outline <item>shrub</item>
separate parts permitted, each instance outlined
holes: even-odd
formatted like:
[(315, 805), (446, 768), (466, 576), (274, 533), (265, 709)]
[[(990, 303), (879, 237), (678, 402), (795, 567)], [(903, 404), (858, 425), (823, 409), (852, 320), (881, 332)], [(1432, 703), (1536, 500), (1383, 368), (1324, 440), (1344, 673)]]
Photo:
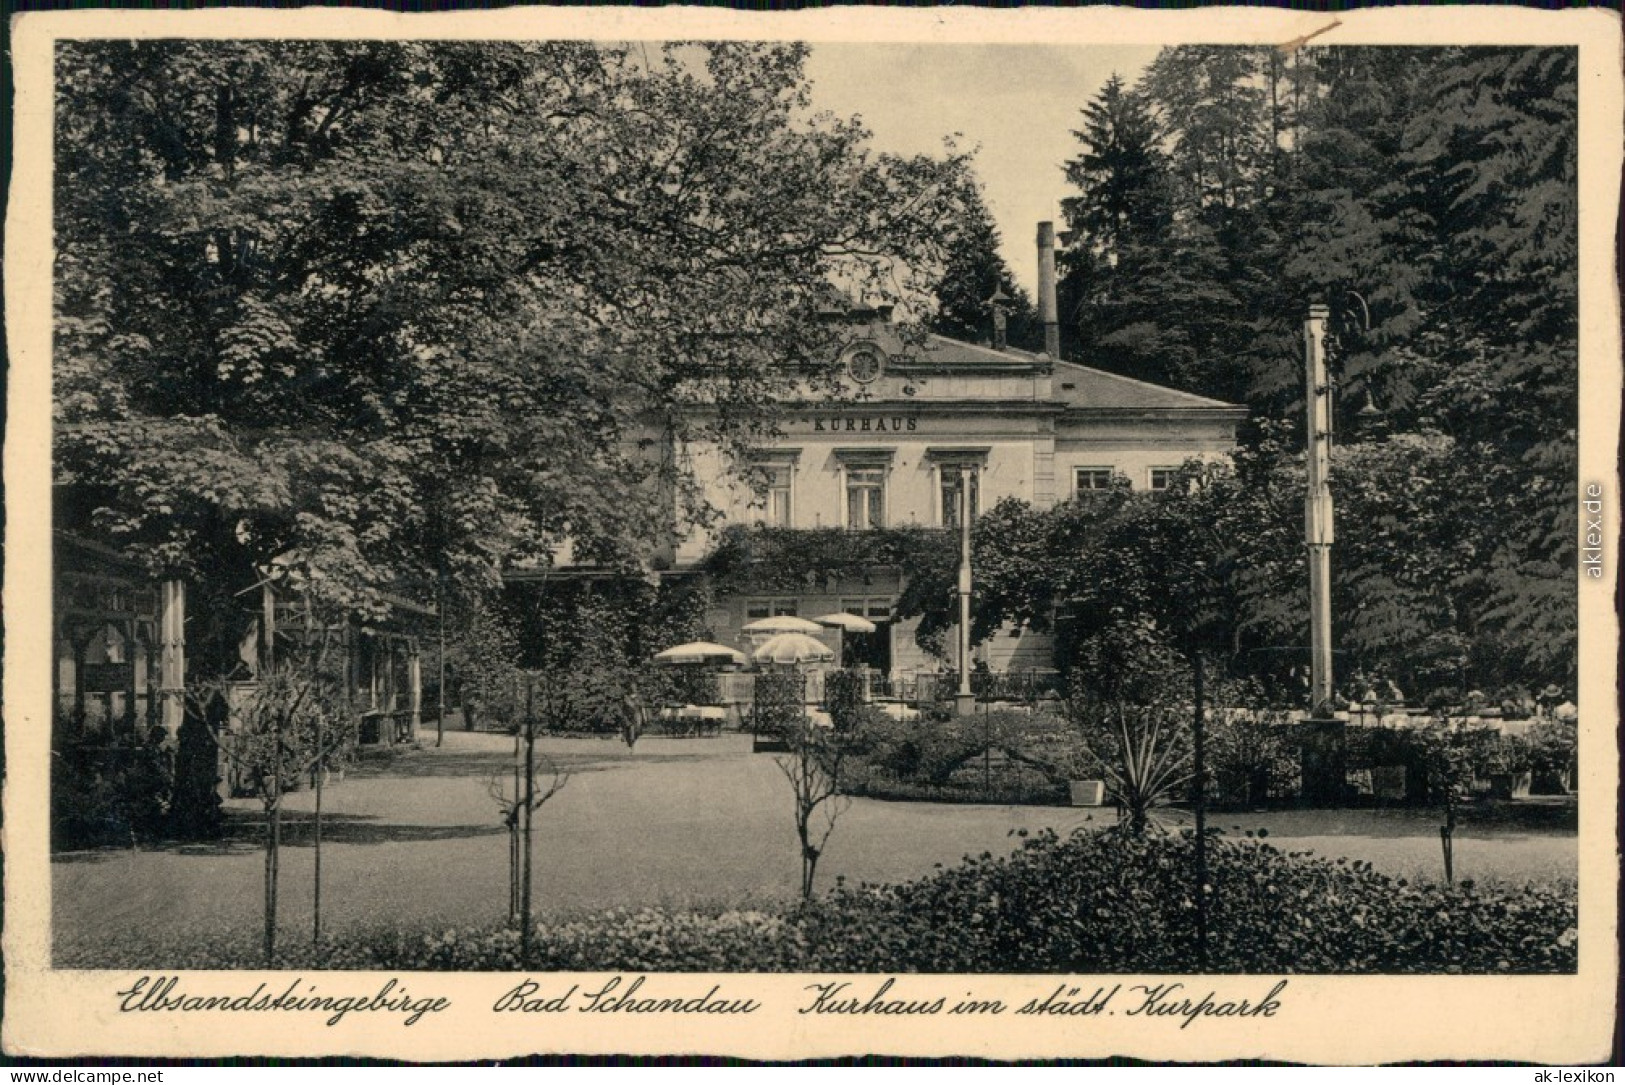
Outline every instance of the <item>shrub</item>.
[[(905, 970), (969, 972), (1180, 972), (1193, 967), (1195, 905), (1190, 892), (1193, 836), (1104, 831), (1079, 833), (1065, 840), (1043, 833), (1009, 858), (983, 856), (916, 883), (841, 892), (811, 905), (800, 921), (811, 961), (821, 970)], [(1308, 858), (1253, 841), (1219, 838), (1211, 841), (1210, 967), (1219, 972), (1347, 973), (1352, 972), (1561, 972), (1575, 968), (1573, 887), (1506, 890), (1410, 884), (1372, 872), (1368, 864)]]
[(668, 667), (647, 670), (647, 680), (627, 683), (644, 690), (652, 702), (659, 703), (708, 705), (721, 703), (721, 684), (719, 676), (715, 673), (690, 667)]
[(1193, 777), (1193, 751), (1191, 711), (1169, 684), (1140, 700), (1083, 691), (1075, 692), (1068, 704), (1068, 713), (1082, 736), (1089, 774), (1104, 779), (1115, 796), (1126, 819), (1136, 832), (1145, 830), (1151, 810), (1184, 797)]
[(1301, 752), (1293, 741), (1291, 727), (1279, 715), (1246, 709), (1215, 708), (1209, 715), (1207, 756), (1213, 786), (1222, 801), (1256, 803), (1277, 797), (1293, 797), (1301, 788)]
[(805, 676), (797, 671), (766, 671), (755, 676), (752, 729), (759, 734), (784, 734), (801, 725), (805, 718)]
[(155, 735), (144, 743), (125, 738), (105, 747), (73, 743), (51, 753), (51, 845), (58, 850), (145, 841), (163, 837), (169, 829), (168, 815), (174, 788), (174, 770), (171, 756)]
[(1549, 720), (1540, 723), (1531, 729), (1527, 737), (1529, 768), (1538, 774), (1559, 774), (1568, 772), (1575, 756), (1577, 745), (1577, 725), (1571, 721)]
[[(1077, 734), (1066, 722), (1053, 714), (1000, 711), (932, 720), (897, 721), (873, 709), (861, 713), (853, 749), (856, 759), (848, 778), (849, 786), (859, 794), (895, 798), (1014, 802), (1053, 802), (1063, 797), (1070, 767), (1078, 760), (1081, 746)], [(984, 767), (996, 760), (997, 774)]]
[(1466, 799), (1473, 780), (1498, 771), (1507, 771), (1505, 765), (1527, 759), (1523, 741), (1502, 735), (1490, 728), (1456, 728), (1441, 720), (1418, 728), (1367, 727), (1348, 729), (1348, 766), (1353, 769), (1402, 764), (1408, 769), (1410, 800), (1445, 805)]
[(835, 728), (844, 732), (857, 730), (860, 722), (860, 715), (864, 709), (863, 693), (864, 677), (855, 670), (843, 669), (827, 673), (824, 686), (825, 704)]

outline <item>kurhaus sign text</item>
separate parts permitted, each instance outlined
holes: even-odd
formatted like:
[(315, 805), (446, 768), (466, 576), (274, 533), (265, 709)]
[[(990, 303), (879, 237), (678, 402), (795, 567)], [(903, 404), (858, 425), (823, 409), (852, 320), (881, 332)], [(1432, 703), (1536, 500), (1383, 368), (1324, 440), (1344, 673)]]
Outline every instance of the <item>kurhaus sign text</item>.
[(794, 425), (810, 428), (812, 433), (873, 433), (914, 432), (918, 430), (919, 420), (917, 415), (878, 415), (820, 416), (792, 420)]

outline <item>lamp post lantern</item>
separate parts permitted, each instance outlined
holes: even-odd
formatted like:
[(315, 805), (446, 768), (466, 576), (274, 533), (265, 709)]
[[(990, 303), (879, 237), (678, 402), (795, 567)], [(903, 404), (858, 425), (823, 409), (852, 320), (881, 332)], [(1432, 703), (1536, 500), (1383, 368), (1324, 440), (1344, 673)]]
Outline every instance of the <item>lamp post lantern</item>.
[(1308, 552), (1310, 583), (1311, 665), (1310, 711), (1313, 716), (1330, 711), (1333, 687), (1331, 633), (1330, 577), (1330, 553), (1334, 540), (1332, 497), (1328, 485), (1332, 436), (1332, 389), (1327, 375), (1326, 343), (1329, 308), (1324, 304), (1313, 304), (1304, 325), (1306, 368), (1306, 403), (1307, 407), (1306, 450), (1307, 488), (1305, 503), (1305, 540)]

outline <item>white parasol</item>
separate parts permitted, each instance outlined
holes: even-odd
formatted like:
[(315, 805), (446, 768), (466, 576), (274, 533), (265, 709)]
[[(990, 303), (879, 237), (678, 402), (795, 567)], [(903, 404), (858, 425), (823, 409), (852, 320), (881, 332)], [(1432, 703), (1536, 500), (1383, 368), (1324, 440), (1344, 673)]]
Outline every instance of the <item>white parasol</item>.
[(823, 627), (813, 621), (790, 615), (780, 615), (760, 619), (750, 622), (741, 627), (742, 632), (748, 634), (775, 634), (790, 633), (813, 634), (821, 632)]
[(817, 617), (812, 620), (821, 625), (839, 629), (846, 633), (859, 633), (863, 634), (874, 633), (877, 629), (876, 623), (860, 616), (843, 612), (837, 612)]
[(746, 655), (738, 650), (722, 645), (709, 642), (689, 642), (662, 651), (652, 656), (655, 663), (676, 665), (681, 664), (725, 663), (744, 665), (747, 661)]
[(834, 659), (834, 652), (826, 645), (803, 633), (788, 632), (774, 635), (753, 651), (751, 658), (759, 663), (798, 664), (818, 662), (827, 662)]

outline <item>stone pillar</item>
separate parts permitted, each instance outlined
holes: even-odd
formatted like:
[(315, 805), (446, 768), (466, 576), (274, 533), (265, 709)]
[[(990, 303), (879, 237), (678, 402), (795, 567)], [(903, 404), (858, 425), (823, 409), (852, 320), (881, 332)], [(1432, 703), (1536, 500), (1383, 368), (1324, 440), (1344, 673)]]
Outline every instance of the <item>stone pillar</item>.
[(1055, 475), (1054, 425), (1052, 420), (1045, 419), (1040, 422), (1040, 431), (1034, 436), (1032, 498), (1034, 506), (1041, 509), (1052, 507), (1057, 501), (1057, 483)]
[(125, 643), (122, 652), (127, 670), (123, 693), (125, 698), (123, 717), (125, 732), (138, 743), (146, 738), (139, 730), (140, 716), (137, 707), (139, 690), (136, 673), (136, 658), (138, 653), (137, 620), (132, 618), (126, 621), (119, 631)]
[(410, 720), (411, 736), (415, 739), (421, 723), (422, 695), (421, 684), (421, 653), (416, 638), (412, 638), (408, 643), (409, 704), (411, 713)]
[(186, 595), (184, 581), (170, 578), (160, 585), (158, 695), (160, 703), (160, 722), (167, 733), (169, 742), (177, 742), (185, 711), (185, 625)]
[(958, 587), (959, 616), (958, 639), (959, 686), (955, 698), (955, 715), (969, 715), (975, 711), (975, 698), (971, 684), (971, 601), (973, 589), (971, 562), (972, 558), (970, 496), (971, 467), (961, 464), (960, 471), (959, 506), (961, 546)]

